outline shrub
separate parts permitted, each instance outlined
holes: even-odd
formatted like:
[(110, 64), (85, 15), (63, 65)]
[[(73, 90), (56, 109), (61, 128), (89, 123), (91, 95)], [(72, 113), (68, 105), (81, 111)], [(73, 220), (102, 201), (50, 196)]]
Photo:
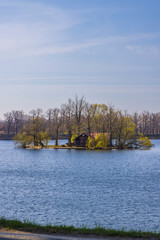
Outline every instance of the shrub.
[(140, 147), (143, 148), (150, 148), (152, 145), (151, 141), (148, 139), (149, 138), (142, 135), (144, 134), (140, 134), (139, 139), (138, 139)]
[(75, 138), (79, 136), (77, 135), (72, 135), (71, 142), (72, 143), (74, 143)]
[(97, 138), (89, 137), (88, 138), (87, 145), (86, 145), (88, 149), (104, 149), (108, 147), (109, 141), (108, 137), (107, 135), (103, 133), (99, 133), (96, 137)]

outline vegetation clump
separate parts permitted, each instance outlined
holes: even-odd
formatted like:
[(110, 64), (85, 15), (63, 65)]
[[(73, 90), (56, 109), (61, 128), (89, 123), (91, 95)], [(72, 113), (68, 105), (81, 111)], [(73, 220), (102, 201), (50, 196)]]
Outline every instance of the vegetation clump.
[(98, 133), (100, 134), (96, 134), (98, 135), (94, 138), (91, 136), (88, 137), (88, 140), (86, 146), (87, 149), (106, 149), (108, 148), (109, 140), (107, 135), (103, 133)]
[(142, 134), (140, 134), (138, 141), (139, 146), (142, 148), (150, 148), (152, 145), (151, 141), (147, 138), (149, 137), (147, 137)]
[(39, 147), (38, 146), (42, 147), (46, 147), (48, 144), (49, 136), (47, 131), (45, 131), (44, 119), (38, 116), (34, 116), (33, 118), (29, 119), (28, 123), (23, 126), (22, 131), (17, 134), (14, 138), (14, 139), (22, 148), (26, 148), (27, 146), (32, 145), (35, 147)]

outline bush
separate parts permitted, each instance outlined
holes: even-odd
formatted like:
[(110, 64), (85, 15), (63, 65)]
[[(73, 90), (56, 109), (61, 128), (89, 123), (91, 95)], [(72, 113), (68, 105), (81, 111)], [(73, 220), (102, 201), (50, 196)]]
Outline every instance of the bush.
[(88, 139), (86, 147), (89, 149), (104, 149), (108, 147), (109, 141), (108, 136), (106, 134), (100, 133), (95, 137), (97, 138), (89, 137), (88, 138)]
[(74, 143), (75, 138), (79, 136), (77, 135), (72, 135), (71, 142), (72, 143)]
[(149, 138), (142, 135), (144, 134), (140, 134), (138, 141), (141, 148), (150, 148), (152, 145), (151, 141), (148, 139)]

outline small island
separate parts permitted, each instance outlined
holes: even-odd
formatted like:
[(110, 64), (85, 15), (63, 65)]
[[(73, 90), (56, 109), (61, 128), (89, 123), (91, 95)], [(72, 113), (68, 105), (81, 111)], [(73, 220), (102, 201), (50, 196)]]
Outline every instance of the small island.
[[(83, 97), (78, 99), (77, 95), (74, 100), (69, 99), (67, 104), (63, 104), (60, 108), (51, 109), (47, 112), (48, 120), (39, 109), (32, 111), (30, 116), (27, 121), (21, 129), (21, 131), (17, 133), (14, 139), (19, 147), (35, 149), (47, 148), (52, 149), (72, 149), (95, 150), (126, 149), (135, 149), (140, 148), (144, 149), (152, 147), (151, 141), (139, 131), (135, 122), (131, 115), (115, 109), (113, 106), (108, 106), (105, 104), (90, 104), (85, 101)], [(68, 141), (68, 143), (59, 146), (59, 140), (63, 134)], [(55, 139), (55, 145), (49, 145), (49, 140)]]

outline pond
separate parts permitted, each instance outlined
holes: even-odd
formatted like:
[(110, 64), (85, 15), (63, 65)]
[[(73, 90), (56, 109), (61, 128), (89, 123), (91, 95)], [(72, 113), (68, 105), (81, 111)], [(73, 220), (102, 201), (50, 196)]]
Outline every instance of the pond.
[(154, 146), (151, 150), (132, 150), (90, 151), (81, 150), (53, 149), (33, 150), (29, 149), (25, 150), (15, 148), (14, 141), (0, 141), (0, 217), (4, 217), (9, 219), (28, 220), (36, 223), (58, 225), (63, 224), (68, 225), (94, 227), (97, 223), (106, 228), (145, 230), (143, 231), (160, 231), (160, 140), (153, 140)]

